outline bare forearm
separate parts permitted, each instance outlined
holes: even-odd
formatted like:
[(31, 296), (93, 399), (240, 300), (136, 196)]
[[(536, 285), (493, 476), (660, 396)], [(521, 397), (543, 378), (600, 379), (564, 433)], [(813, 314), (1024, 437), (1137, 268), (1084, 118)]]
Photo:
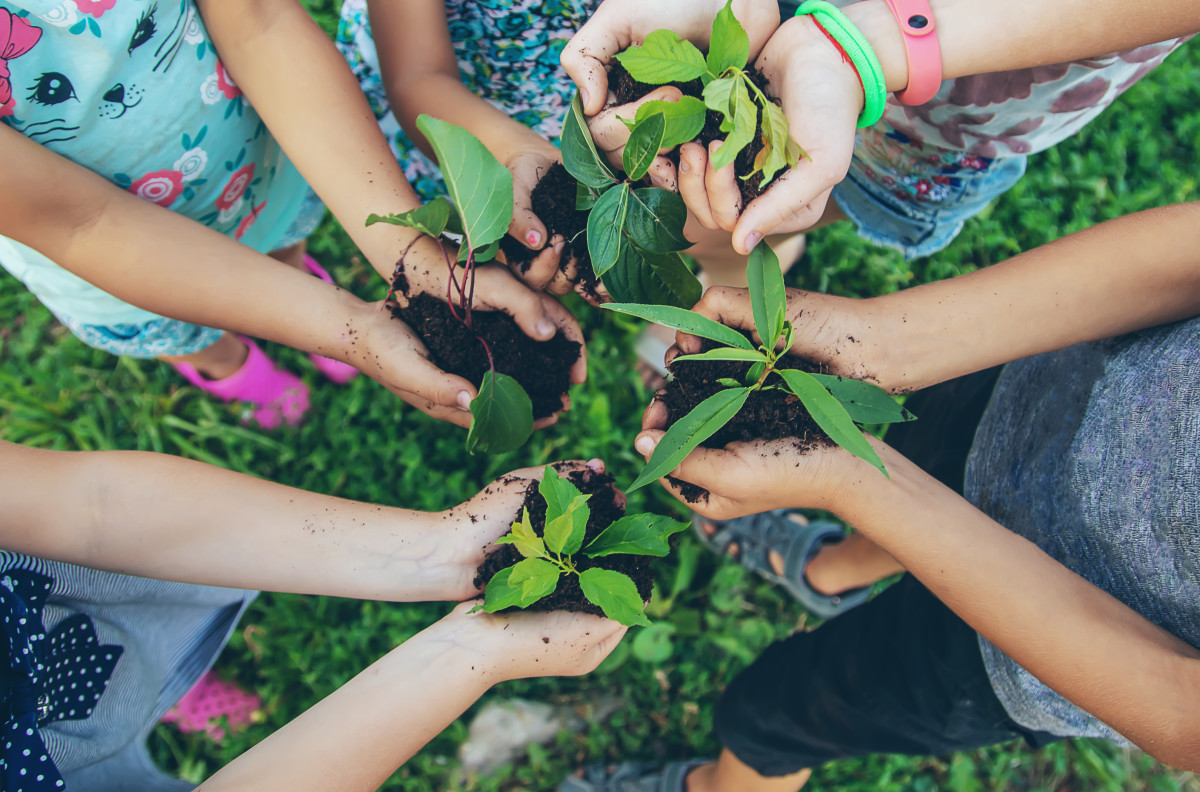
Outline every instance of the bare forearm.
[(413, 600), (450, 598), (464, 583), (449, 565), (437, 562), (440, 541), (448, 541), (450, 526), (436, 524), (436, 515), (377, 506), (306, 492), (192, 461), (156, 454), (133, 452), (53, 452), (0, 443), (4, 507), (0, 525), (5, 549), (111, 571), (209, 585), (379, 599)]
[(1187, 318), (1200, 313), (1200, 202), (1156, 209), (1110, 221), (975, 273), (877, 298), (868, 312), (891, 330), (883, 335), (891, 345), (881, 364), (882, 381), (907, 391), (1020, 358)]
[(888, 447), (877, 444), (892, 479), (885, 479), (872, 469), (866, 469), (848, 485), (840, 512), (859, 530), (891, 554), (970, 625), (1039, 679), (1149, 752), (1177, 766), (1194, 767), (1199, 760), (1193, 748), (1200, 725), (1190, 704), (1200, 692), (1200, 653), (1050, 558), (1033, 544), (1002, 527)]

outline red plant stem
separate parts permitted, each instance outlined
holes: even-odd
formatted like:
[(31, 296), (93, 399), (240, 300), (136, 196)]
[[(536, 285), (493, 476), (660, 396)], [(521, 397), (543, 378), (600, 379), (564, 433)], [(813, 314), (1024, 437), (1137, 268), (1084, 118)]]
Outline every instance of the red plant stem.
[(469, 247), (467, 259), (465, 263), (464, 274), (464, 282), (466, 285), (467, 293), (464, 297), (463, 306), (465, 314), (467, 327), (471, 327), (471, 314), (473, 303), (475, 288), (475, 273), (474, 250)]
[[(438, 244), (448, 268), (449, 274), (449, 278), (447, 286), (447, 302), (453, 316), (461, 322), (463, 319), (455, 308), (453, 296), (453, 292), (456, 288), (461, 298), (463, 294), (463, 289), (457, 282), (455, 275), (455, 269), (441, 240), (439, 239)], [(467, 325), (469, 328), (469, 321)]]

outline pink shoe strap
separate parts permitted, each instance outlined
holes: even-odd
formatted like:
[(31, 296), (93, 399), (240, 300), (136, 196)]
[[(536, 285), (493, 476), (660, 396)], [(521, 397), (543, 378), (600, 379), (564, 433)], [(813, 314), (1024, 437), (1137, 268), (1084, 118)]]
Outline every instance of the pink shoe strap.
[(278, 369), (254, 341), (244, 336), (237, 336), (248, 348), (247, 358), (239, 369), (228, 377), (218, 380), (207, 379), (192, 366), (182, 363), (171, 364), (190, 382), (201, 389), (225, 401), (239, 400), (262, 404), (269, 403), (292, 385), (292, 378)]
[(306, 253), (303, 258), (304, 264), (308, 271), (319, 279), (330, 284), (334, 283), (333, 279), (325, 269), (311, 256)]

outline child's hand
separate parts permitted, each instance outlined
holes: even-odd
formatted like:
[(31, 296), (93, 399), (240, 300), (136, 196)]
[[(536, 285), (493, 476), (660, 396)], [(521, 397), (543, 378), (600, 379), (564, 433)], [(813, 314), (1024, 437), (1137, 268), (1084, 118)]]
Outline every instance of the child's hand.
[[(442, 545), (448, 549), (446, 565), (455, 572), (457, 582), (450, 587), (451, 596), (461, 600), (478, 596), (481, 592), (474, 584), (476, 570), (488, 552), (493, 549), (495, 540), (506, 534), (519, 514), (528, 487), (542, 478), (544, 466), (517, 470), (502, 476), (482, 489), (477, 495), (465, 502), (444, 512), (438, 524), (445, 524), (447, 541)], [(602, 474), (606, 467), (601, 460), (595, 459), (585, 463), (581, 461), (565, 461), (553, 465), (562, 476), (573, 470), (587, 468)]]
[[(609, 102), (601, 112), (587, 119), (589, 130), (598, 149), (605, 154), (610, 164), (619, 172), (623, 170), (623, 152), (631, 132), (624, 122), (634, 120), (641, 104), (652, 101), (663, 101), (678, 102), (682, 97), (682, 92), (672, 86), (661, 86), (637, 100), (621, 105), (615, 105), (615, 97), (609, 96)], [(677, 186), (676, 170), (674, 164), (660, 153), (646, 173), (654, 187), (675, 190)]]
[(470, 601), (459, 605), (435, 626), (445, 631), (444, 636), (476, 658), (474, 670), (496, 682), (515, 679), (549, 676), (579, 676), (593, 671), (623, 638), (627, 628), (616, 621), (588, 614), (569, 613), (564, 611), (491, 614), (484, 612), (468, 613), (479, 601)]

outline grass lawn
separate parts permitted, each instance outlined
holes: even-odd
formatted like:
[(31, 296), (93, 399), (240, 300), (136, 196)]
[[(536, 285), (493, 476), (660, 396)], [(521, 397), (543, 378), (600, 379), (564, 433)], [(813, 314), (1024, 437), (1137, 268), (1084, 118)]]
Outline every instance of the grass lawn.
[[(43, 448), (150, 450), (191, 457), (302, 488), (366, 501), (438, 510), (460, 502), (509, 469), (566, 458), (604, 457), (620, 483), (632, 481), (641, 461), (630, 447), (648, 396), (634, 371), (632, 345), (638, 322), (570, 302), (589, 336), (590, 380), (572, 393), (574, 407), (556, 427), (540, 433), (523, 449), (497, 458), (466, 456), (463, 432), (428, 419), (364, 377), (340, 388), (319, 381), (300, 353), (276, 347), (270, 351), (314, 386), (310, 420), (297, 430), (270, 434), (240, 426), (236, 410), (206, 397), (159, 363), (113, 358), (73, 339), (13, 278), (0, 274), (0, 438)], [(453, 724), (395, 776), (385, 790), (551, 790), (568, 770), (586, 763), (632, 759), (658, 760), (713, 755), (719, 747), (710, 730), (714, 703), (724, 684), (771, 642), (806, 624), (803, 612), (789, 600), (733, 564), (721, 564), (686, 533), (677, 552), (662, 562), (649, 614), (656, 625), (632, 632), (599, 672), (583, 679), (523, 681), (501, 685), (488, 698), (525, 698), (571, 704), (584, 713), (600, 698), (620, 699), (614, 715), (531, 751), (527, 758), (486, 778), (462, 778), (456, 756), (468, 719)], [(1031, 159), (1027, 177), (976, 219), (942, 255), (910, 263), (858, 239), (851, 228), (834, 227), (811, 235), (806, 256), (789, 274), (789, 285), (849, 295), (872, 295), (966, 272), (1112, 217), (1155, 206), (1197, 199), (1200, 148), (1200, 49), (1179, 51), (1076, 138)], [(152, 743), (159, 760), (196, 782), (285, 723), (398, 643), (449, 611), (447, 605), (405, 605), (265, 594), (254, 604), (218, 665), (220, 672), (264, 696), (266, 719), (219, 745), (160, 726)], [(1141, 753), (1077, 739), (1034, 752), (1016, 743), (934, 759), (887, 757), (842, 762), (820, 770), (809, 788), (816, 790), (1200, 790), (1200, 779), (1163, 767)], [(365, 298), (381, 298), (385, 288), (334, 221), (326, 220), (310, 246), (340, 282)], [(630, 507), (686, 516), (681, 506), (652, 486), (633, 495)], [(332, 0), (306, 2), (327, 31), (334, 21)]]

